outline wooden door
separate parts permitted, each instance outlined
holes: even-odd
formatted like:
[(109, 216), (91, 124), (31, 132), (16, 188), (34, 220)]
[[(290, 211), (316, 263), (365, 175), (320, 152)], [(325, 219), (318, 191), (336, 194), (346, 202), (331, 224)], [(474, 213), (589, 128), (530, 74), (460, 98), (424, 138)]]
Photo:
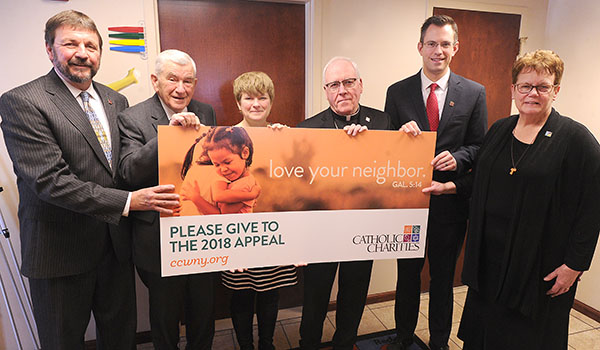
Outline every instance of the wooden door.
[[(440, 8), (435, 7), (433, 11), (434, 15), (446, 14), (452, 17), (458, 25), (459, 37), (459, 50), (452, 60), (450, 67), (453, 72), (480, 83), (485, 86), (486, 90), (488, 114), (488, 128), (497, 120), (509, 116), (511, 109), (511, 68), (519, 52), (519, 36), (521, 15)], [(455, 286), (461, 285), (461, 276), (463, 263), (464, 245), (457, 263), (454, 282)], [(427, 261), (422, 273), (422, 290), (429, 290), (429, 270)]]
[(467, 78), (483, 84), (486, 89), (488, 113), (488, 126), (492, 125), (496, 120), (509, 116), (511, 109), (511, 68), (519, 52), (519, 36), (521, 16), (514, 14), (497, 13), (439, 8), (434, 8), (434, 15), (442, 14), (449, 15), (456, 21), (459, 31), (459, 50), (450, 64), (452, 71)]
[[(262, 71), (268, 74), (274, 82), (275, 95), (269, 121), (294, 126), (305, 118), (305, 5), (266, 2), (227, 0), (158, 0), (158, 12), (161, 50), (178, 49), (187, 52), (196, 61), (198, 82), (193, 99), (212, 105), (216, 113), (218, 125), (233, 125), (242, 120), (233, 95), (232, 81), (244, 71)], [(299, 270), (299, 285), (281, 290), (280, 308), (302, 305), (302, 276)], [(229, 303), (231, 292), (219, 283), (216, 294), (215, 306), (217, 319), (229, 317)]]
[(305, 14), (304, 5), (266, 2), (227, 0), (186, 1), (182, 0), (158, 0), (158, 10), (161, 50), (173, 48), (188, 52), (196, 62), (198, 82), (194, 96), (196, 100), (210, 104), (215, 108), (218, 125), (233, 125), (242, 120), (232, 90), (233, 80), (243, 72), (252, 71), (263, 71), (271, 77), (275, 86), (275, 98), (269, 121), (294, 126), (305, 118)]

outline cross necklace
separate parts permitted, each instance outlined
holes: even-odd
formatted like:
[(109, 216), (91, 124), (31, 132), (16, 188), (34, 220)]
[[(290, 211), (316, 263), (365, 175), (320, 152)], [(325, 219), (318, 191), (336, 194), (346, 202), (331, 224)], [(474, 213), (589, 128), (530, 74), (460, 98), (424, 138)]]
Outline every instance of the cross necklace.
[(517, 166), (523, 158), (529, 149), (531, 145), (532, 144), (527, 144), (527, 146), (515, 164), (514, 157), (513, 148), (515, 136), (513, 130), (511, 140), (511, 149), (510, 147), (511, 155), (511, 162), (512, 166), (510, 169), (509, 175), (513, 175), (517, 170)]

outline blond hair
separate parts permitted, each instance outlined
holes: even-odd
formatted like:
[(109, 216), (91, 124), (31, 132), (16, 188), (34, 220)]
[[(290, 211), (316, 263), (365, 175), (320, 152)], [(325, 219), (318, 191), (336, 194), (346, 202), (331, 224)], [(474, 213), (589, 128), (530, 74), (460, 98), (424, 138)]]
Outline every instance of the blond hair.
[(236, 101), (241, 102), (242, 94), (245, 93), (251, 96), (255, 96), (267, 94), (272, 102), (274, 98), (274, 85), (272, 80), (266, 73), (258, 71), (250, 71), (242, 74), (235, 79), (233, 85), (233, 91)]

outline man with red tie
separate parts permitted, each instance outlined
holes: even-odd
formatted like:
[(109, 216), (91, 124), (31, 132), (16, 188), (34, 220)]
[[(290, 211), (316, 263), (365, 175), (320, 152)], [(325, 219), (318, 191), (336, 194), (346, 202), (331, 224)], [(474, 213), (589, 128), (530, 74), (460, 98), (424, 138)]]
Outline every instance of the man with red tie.
[[(417, 48), (424, 62), (420, 72), (388, 87), (385, 110), (391, 117), (393, 127), (415, 136), (424, 131), (437, 131), (435, 156), (431, 163), (434, 171), (432, 179), (442, 182), (452, 181), (470, 170), (487, 128), (487, 113), (485, 89), (482, 85), (450, 72), (449, 64), (459, 48), (457, 25), (451, 17), (443, 15), (428, 18), (421, 27), (421, 35)], [(427, 235), (427, 248), (431, 279), (430, 284), (429, 313), (430, 346), (432, 350), (447, 349), (452, 320), (454, 269), (466, 232), (468, 212), (468, 199), (453, 195), (431, 196)], [(416, 259), (399, 259), (396, 293), (395, 314), (397, 339), (388, 349), (411, 349), (419, 312), (420, 292), (420, 273), (424, 264), (424, 258)]]

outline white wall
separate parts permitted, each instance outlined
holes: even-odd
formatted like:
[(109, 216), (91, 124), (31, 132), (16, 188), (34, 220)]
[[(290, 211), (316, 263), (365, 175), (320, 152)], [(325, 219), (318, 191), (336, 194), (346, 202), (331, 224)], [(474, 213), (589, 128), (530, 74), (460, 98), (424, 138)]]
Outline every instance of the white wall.
[[(597, 68), (598, 60), (600, 53), (600, 28), (596, 25), (597, 19), (600, 15), (600, 4), (595, 0), (578, 0), (575, 7), (572, 1), (562, 0), (549, 0), (545, 38), (545, 48), (555, 51), (565, 62), (565, 70), (559, 94), (554, 105), (558, 111), (586, 125), (598, 140), (600, 137), (600, 106), (594, 82), (600, 81), (600, 72)], [(600, 311), (600, 249), (597, 248), (595, 256), (591, 269), (583, 275), (576, 298)]]
[[(433, 6), (522, 14), (521, 37), (528, 37), (523, 51), (546, 47), (557, 51), (566, 62), (566, 73), (556, 106), (562, 112), (586, 124), (596, 136), (600, 137), (599, 107), (597, 102), (589, 108), (583, 107), (594, 101), (594, 84), (598, 79), (598, 70), (582, 70), (589, 61), (593, 65), (600, 50), (597, 38), (600, 32), (593, 24), (600, 12), (595, 0), (578, 0), (577, 7), (567, 0), (494, 0), (468, 1), (438, 0), (406, 1), (388, 0), (369, 1), (355, 0), (311, 0), (307, 11), (312, 19), (311, 47), (312, 61), (308, 56), (308, 112), (312, 115), (326, 108), (327, 104), (321, 85), (321, 69), (332, 56), (343, 55), (355, 59), (359, 65), (365, 88), (361, 102), (382, 110), (388, 85), (415, 73), (420, 67), (421, 61), (416, 49), (421, 22), (432, 13)], [(103, 37), (107, 41), (107, 27), (115, 25), (136, 25), (144, 19), (148, 36), (149, 60), (143, 60), (139, 55), (110, 52), (105, 44), (98, 81), (108, 83), (122, 78), (129, 68), (136, 67), (142, 78), (139, 84), (126, 88), (123, 92), (132, 104), (138, 103), (152, 94), (148, 78), (151, 70), (147, 62), (153, 62), (157, 51), (156, 14), (154, 0), (104, 1), (83, 0), (69, 2), (33, 0), (0, 1), (0, 46), (3, 52), (0, 61), (0, 93), (47, 73), (51, 66), (44, 51), (43, 28), (45, 21), (52, 15), (64, 9), (73, 8), (88, 14), (95, 20)], [(19, 247), (16, 211), (18, 199), (12, 167), (0, 133), (0, 184), (5, 190), (0, 196), (0, 207), (12, 233), (11, 239), (18, 253)], [(590, 272), (585, 274), (577, 295), (580, 300), (600, 310), (600, 264), (596, 260)], [(375, 266), (370, 293), (391, 292), (395, 287), (395, 265), (393, 261), (378, 261)], [(0, 304), (0, 348), (16, 349), (5, 306)], [(138, 286), (140, 312), (138, 330), (148, 330), (145, 287)], [(0, 259), (0, 273), (7, 281), (7, 270)], [(21, 319), (18, 326), (26, 336), (25, 322)], [(0, 238), (3, 246), (7, 248), (5, 239)], [(583, 89), (591, 83), (592, 89)], [(13, 292), (12, 303), (16, 306)]]
[[(128, 98), (131, 105), (148, 98), (153, 92), (149, 83), (150, 68), (147, 62), (153, 62), (157, 48), (155, 5), (153, 0), (106, 0), (102, 1), (84, 0), (67, 2), (59, 1), (21, 0), (19, 1), (0, 1), (0, 45), (2, 52), (0, 59), (0, 94), (10, 89), (47, 73), (52, 66), (45, 52), (44, 39), (44, 25), (48, 18), (62, 10), (73, 9), (86, 13), (93, 18), (104, 40), (104, 44), (101, 67), (96, 79), (103, 83), (110, 83), (124, 77), (129, 69), (135, 67), (140, 73), (140, 83), (129, 87), (122, 91)], [(18, 195), (12, 165), (6, 151), (3, 137), (0, 132), (0, 185), (5, 189), (0, 195), (0, 208), (11, 233), (11, 243), (20, 262), (20, 249), (17, 218)], [(117, 53), (109, 50), (108, 39), (108, 26), (139, 26), (142, 20), (146, 22), (146, 34), (151, 38), (147, 43), (150, 54), (147, 60), (142, 58), (140, 54)], [(24, 349), (34, 348), (33, 341), (28, 333), (6, 265), (0, 257), (0, 276), (9, 289), (8, 293), (13, 313), (17, 314), (16, 320)], [(18, 349), (13, 333), (8, 311), (2, 300), (0, 304), (0, 349)], [(147, 313), (145, 288), (138, 282), (138, 304), (143, 305), (139, 310), (138, 330), (149, 330)], [(10, 257), (8, 241), (0, 237), (0, 243)], [(87, 333), (86, 339), (94, 338), (93, 321)]]

